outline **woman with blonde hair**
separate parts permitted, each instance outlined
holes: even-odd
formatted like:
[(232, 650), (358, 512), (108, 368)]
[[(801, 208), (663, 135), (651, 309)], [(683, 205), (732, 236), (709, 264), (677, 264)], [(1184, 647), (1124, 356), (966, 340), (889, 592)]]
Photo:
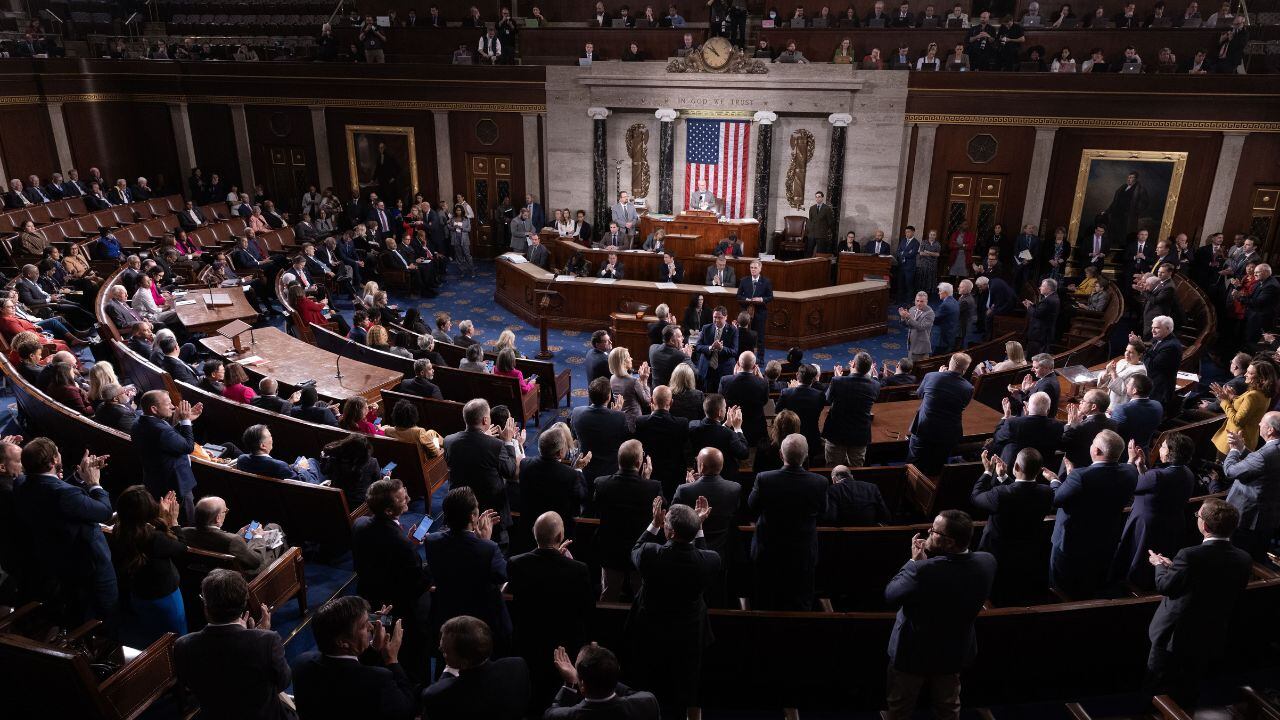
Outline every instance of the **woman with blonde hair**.
[(988, 368), (981, 364), (977, 364), (973, 371), (976, 376), (992, 372), (999, 372), (1024, 367), (1028, 364), (1025, 355), (1025, 351), (1021, 343), (1014, 341), (1009, 341), (1005, 343), (1006, 358)]
[(112, 364), (107, 361), (99, 361), (93, 365), (88, 374), (89, 380), (89, 386), (88, 399), (92, 404), (106, 398), (102, 397), (102, 389), (109, 385), (120, 385)]
[(705, 395), (697, 386), (697, 379), (692, 367), (686, 363), (680, 363), (672, 373), (668, 386), (672, 392), (672, 402), (671, 413), (676, 416), (685, 418), (691, 421), (704, 419), (703, 403)]
[(363, 293), (361, 299), (363, 305), (366, 310), (371, 310), (374, 306), (375, 294), (379, 291), (380, 287), (377, 282), (372, 280), (365, 283), (363, 287)]
[(520, 359), (524, 358), (523, 354), (515, 347), (516, 338), (515, 334), (510, 330), (504, 330), (498, 337), (492, 352), (496, 354), (500, 353), (505, 349), (511, 349), (516, 359)]
[(610, 384), (613, 394), (622, 397), (624, 402), (622, 409), (632, 422), (641, 415), (651, 412), (651, 399), (648, 384), (650, 370), (647, 362), (642, 363), (638, 372), (638, 378), (632, 376), (632, 360), (629, 350), (624, 347), (614, 347), (608, 355), (608, 365), (611, 373)]
[(368, 328), (366, 339), (366, 344), (371, 348), (399, 356), (408, 359), (412, 359), (412, 354), (404, 348), (390, 345), (390, 338), (389, 333), (386, 328), (380, 325), (373, 325)]

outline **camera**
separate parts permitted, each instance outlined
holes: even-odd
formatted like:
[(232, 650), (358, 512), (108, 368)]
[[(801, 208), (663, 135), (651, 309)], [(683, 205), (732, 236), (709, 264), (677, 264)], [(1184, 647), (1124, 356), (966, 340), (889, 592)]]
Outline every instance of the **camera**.
[(392, 630), (394, 622), (393, 618), (389, 615), (383, 613), (371, 612), (368, 615), (368, 620), (370, 624), (379, 624), (388, 631)]

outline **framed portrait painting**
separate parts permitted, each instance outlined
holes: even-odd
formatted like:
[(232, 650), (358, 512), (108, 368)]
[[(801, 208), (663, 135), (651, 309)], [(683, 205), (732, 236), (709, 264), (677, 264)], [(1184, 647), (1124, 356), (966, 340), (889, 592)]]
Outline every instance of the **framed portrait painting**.
[(350, 186), (353, 193), (365, 199), (371, 193), (375, 193), (390, 206), (409, 191), (419, 188), (414, 132), (412, 127), (349, 125), (345, 127)]
[(1078, 241), (1091, 235), (1098, 224), (1106, 227), (1106, 237), (1112, 243), (1127, 243), (1142, 229), (1147, 230), (1152, 241), (1170, 236), (1188, 155), (1186, 152), (1108, 150), (1085, 149), (1082, 154), (1077, 179), (1068, 235)]

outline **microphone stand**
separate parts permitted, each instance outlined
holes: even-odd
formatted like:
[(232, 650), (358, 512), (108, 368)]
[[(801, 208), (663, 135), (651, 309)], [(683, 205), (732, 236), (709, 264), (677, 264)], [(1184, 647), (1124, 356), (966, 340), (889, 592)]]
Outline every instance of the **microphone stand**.
[[(342, 356), (341, 353), (335, 353), (335, 362), (337, 373), (336, 371), (335, 379), (342, 379), (343, 377), (340, 366), (340, 361)], [(355, 343), (351, 338), (347, 338), (348, 347)]]

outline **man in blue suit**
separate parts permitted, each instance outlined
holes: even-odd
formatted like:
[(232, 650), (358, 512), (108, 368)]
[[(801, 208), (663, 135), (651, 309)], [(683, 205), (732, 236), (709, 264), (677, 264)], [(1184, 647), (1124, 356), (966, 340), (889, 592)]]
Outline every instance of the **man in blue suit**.
[[(801, 431), (809, 442), (811, 464), (823, 464), (823, 439), (818, 427), (822, 410), (828, 403), (826, 393), (813, 386), (819, 377), (818, 369), (812, 364), (801, 364), (797, 372), (797, 379), (788, 387), (782, 390), (774, 405), (778, 413), (785, 409), (796, 413), (801, 422)], [(832, 427), (829, 419), (826, 427)]]
[(855, 468), (865, 465), (866, 449), (871, 439), (872, 408), (879, 394), (880, 384), (869, 375), (874, 365), (871, 355), (860, 351), (853, 360), (852, 373), (846, 376), (838, 365), (833, 368), (834, 376), (828, 386), (826, 400), (831, 406), (826, 422), (822, 430), (826, 463), (833, 465), (840, 464)]
[(1030, 396), (1038, 392), (1044, 392), (1050, 399), (1048, 417), (1056, 417), (1061, 389), (1058, 374), (1054, 367), (1054, 357), (1048, 353), (1038, 353), (1031, 358), (1032, 373), (1024, 376), (1019, 387), (1009, 393), (1009, 400), (1014, 416), (1022, 413), (1024, 404)]
[(922, 402), (911, 426), (907, 461), (931, 476), (938, 474), (962, 436), (962, 415), (973, 396), (973, 387), (963, 376), (972, 359), (966, 353), (955, 353), (950, 357), (947, 368), (926, 375), (917, 389)]
[(532, 223), (535, 232), (545, 226), (545, 215), (541, 204), (536, 202), (532, 194), (526, 193), (525, 198), (525, 202), (523, 207), (529, 211), (529, 219)]
[(451, 618), (466, 615), (481, 619), (490, 626), (496, 648), (503, 656), (511, 635), (512, 627), (506, 606), (501, 597), (501, 588), (507, 579), (506, 561), (498, 544), (490, 539), (495, 529), (501, 522), (497, 511), (491, 508), (481, 509), (471, 488), (463, 487), (451, 490), (443, 500), (442, 507), (448, 530), (428, 534), (423, 543), (428, 570), (435, 586), (430, 614), (432, 628), (437, 629)]
[(1139, 447), (1145, 450), (1149, 448), (1163, 418), (1163, 410), (1160, 404), (1149, 397), (1153, 382), (1145, 375), (1135, 374), (1126, 381), (1125, 390), (1128, 401), (1112, 407), (1110, 413), (1112, 419), (1116, 424), (1116, 430), (1126, 443), (1132, 441)]
[[(1015, 242), (1014, 255), (1015, 272), (1014, 281), (1016, 287), (1021, 287), (1030, 279), (1036, 268), (1036, 259), (1039, 253), (1040, 239), (1036, 234), (1035, 225), (1029, 224), (1024, 226), (1022, 233), (1018, 235)], [(1024, 252), (1028, 254), (1027, 258), (1022, 257)]]
[(974, 620), (989, 596), (996, 573), (996, 559), (988, 552), (969, 552), (974, 523), (967, 514), (958, 510), (945, 510), (937, 516), (926, 536), (918, 534), (912, 540), (911, 557), (885, 589), (885, 602), (898, 612), (888, 645), (889, 659), (887, 704), (889, 717), (900, 720), (912, 717), (920, 693), (923, 689), (931, 697), (934, 716), (939, 717), (958, 717), (960, 710), (960, 672), (976, 657), (977, 647)]
[(983, 275), (976, 279), (975, 284), (981, 297), (978, 300), (979, 322), (989, 337), (993, 324), (994, 316), (1008, 314), (1016, 305), (1016, 297), (1012, 288), (1003, 279), (993, 276)]
[(767, 325), (767, 307), (774, 297), (771, 282), (761, 275), (762, 263), (758, 260), (753, 260), (749, 267), (749, 275), (739, 282), (737, 297), (743, 311), (754, 308), (751, 323), (751, 327), (756, 336), (756, 348), (739, 348), (739, 350), (754, 350), (759, 358), (763, 361), (765, 344), (765, 336)]
[(100, 469), (107, 460), (86, 454), (69, 481), (62, 480), (62, 458), (56, 445), (48, 438), (34, 438), (21, 450), (21, 459), (24, 476), (15, 485), (13, 496), (15, 515), (21, 526), (22, 545), (27, 563), (24, 574), (29, 590), (41, 600), (52, 601), (59, 592), (68, 603), (68, 621), (77, 624), (92, 619), (110, 620), (117, 606), (118, 588), (110, 551), (99, 524), (110, 522), (113, 514), (110, 497), (100, 483)]
[(273, 445), (273, 439), (269, 428), (261, 423), (251, 426), (245, 430), (242, 437), (243, 447), (247, 452), (237, 458), (235, 466), (239, 470), (279, 479), (297, 480), (318, 485), (323, 479), (317, 471), (311, 467), (307, 458), (302, 458), (293, 466), (270, 455)]
[(1243, 436), (1237, 433), (1228, 433), (1230, 451), (1223, 465), (1226, 478), (1233, 481), (1225, 500), (1240, 512), (1240, 525), (1231, 539), (1234, 544), (1247, 551), (1259, 562), (1267, 562), (1267, 551), (1270, 540), (1280, 526), (1280, 412), (1265, 413), (1259, 424), (1259, 433), (1263, 443), (1258, 449), (1251, 452), (1245, 448)]
[(1034, 302), (1030, 300), (1022, 300), (1027, 312), (1028, 325), (1026, 333), (1027, 351), (1033, 353), (1050, 352), (1053, 339), (1056, 337), (1056, 329), (1060, 306), (1060, 302), (1057, 293), (1057, 284), (1055, 280), (1046, 278), (1039, 284), (1039, 298)]
[(900, 238), (895, 256), (897, 267), (898, 280), (897, 295), (899, 302), (904, 303), (916, 292), (915, 283), (915, 274), (920, 245), (919, 241), (914, 235), (916, 229), (912, 226), (907, 226), (904, 230), (904, 235)]
[(590, 453), (591, 459), (582, 472), (587, 485), (589, 498), (594, 496), (595, 479), (618, 472), (618, 451), (622, 444), (630, 438), (634, 431), (634, 426), (620, 410), (610, 406), (611, 389), (607, 378), (597, 378), (588, 384), (589, 406), (573, 408), (570, 418), (570, 425), (580, 445), (583, 455)]
[[(1151, 398), (1162, 405), (1165, 416), (1172, 417), (1178, 413), (1181, 404), (1175, 392), (1176, 388), (1177, 373), (1181, 364), (1184, 348), (1174, 333), (1174, 320), (1165, 314), (1152, 318), (1150, 326), (1152, 341), (1142, 358), (1148, 376), (1151, 380)], [(1134, 333), (1130, 333), (1129, 342), (1140, 340)]]
[(702, 327), (695, 351), (699, 357), (698, 364), (698, 373), (703, 378), (704, 386), (708, 392), (718, 392), (721, 378), (732, 373), (738, 354), (738, 338), (736, 325), (727, 324), (727, 309), (723, 306), (717, 306), (712, 313), (712, 322)]
[(586, 354), (584, 361), (587, 374), (587, 383), (602, 377), (608, 379), (611, 375), (608, 365), (608, 355), (613, 346), (610, 334), (607, 330), (596, 330), (591, 337), (591, 348)]
[(132, 434), (132, 447), (141, 461), (143, 472), (143, 482), (154, 497), (160, 498), (170, 491), (175, 491), (181, 503), (181, 520), (186, 525), (194, 525), (194, 500), (193, 493), (196, 482), (191, 468), (190, 453), (195, 449), (192, 424), (203, 412), (203, 403), (192, 405), (184, 399), (176, 407), (165, 390), (153, 390), (144, 394), (137, 404), (143, 413), (135, 425)]
[(949, 283), (943, 282), (936, 287), (941, 300), (935, 312), (934, 325), (939, 331), (939, 340), (934, 346), (934, 354), (943, 354), (951, 352), (953, 344), (957, 335), (959, 319), (959, 303), (954, 297), (954, 287)]
[(1092, 464), (1082, 469), (1067, 465), (1069, 473), (1065, 480), (1053, 476), (1050, 485), (1054, 490), (1054, 505), (1057, 509), (1050, 561), (1051, 583), (1074, 601), (1093, 598), (1106, 581), (1111, 562), (1119, 542), (1125, 520), (1124, 509), (1131, 501), (1137, 484), (1138, 475), (1135, 466), (1122, 462), (1126, 442), (1115, 432), (1107, 430), (1096, 435), (1090, 449)]

